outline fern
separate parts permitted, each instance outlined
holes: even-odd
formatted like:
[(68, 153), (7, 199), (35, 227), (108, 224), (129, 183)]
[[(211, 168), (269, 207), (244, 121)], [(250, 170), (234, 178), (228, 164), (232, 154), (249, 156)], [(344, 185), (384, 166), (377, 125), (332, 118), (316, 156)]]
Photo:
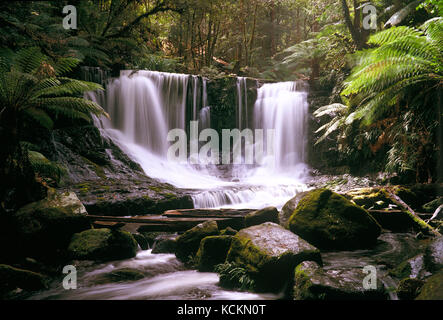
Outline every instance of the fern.
[(255, 287), (255, 281), (249, 274), (246, 269), (233, 262), (226, 262), (215, 267), (215, 272), (220, 275), (220, 285), (224, 287), (231, 288), (235, 288), (247, 291), (253, 291)]

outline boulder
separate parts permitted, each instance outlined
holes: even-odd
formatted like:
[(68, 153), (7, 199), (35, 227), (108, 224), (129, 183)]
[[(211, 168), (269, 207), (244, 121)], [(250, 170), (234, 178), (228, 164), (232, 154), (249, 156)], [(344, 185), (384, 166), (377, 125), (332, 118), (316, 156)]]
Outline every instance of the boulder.
[(296, 209), (289, 220), (289, 228), (293, 232), (320, 249), (333, 250), (348, 250), (366, 248), (374, 245), (381, 232), (381, 228), (377, 222), (362, 208), (354, 204), (342, 196), (327, 189), (317, 189), (310, 192), (301, 199)]
[(294, 279), (294, 285), (293, 298), (296, 300), (387, 300), (388, 296), (382, 283), (378, 280), (376, 289), (365, 289), (363, 286), (363, 281), (367, 274), (363, 272), (363, 269), (357, 268), (352, 268), (332, 270), (324, 270), (314, 262), (310, 261), (305, 261), (296, 267)]
[(426, 267), (428, 271), (434, 272), (439, 270), (443, 268), (443, 236), (441, 236), (436, 239), (426, 248), (424, 258)]
[(248, 227), (261, 224), (267, 222), (273, 222), (278, 224), (279, 222), (278, 210), (274, 207), (268, 207), (260, 210), (254, 211), (246, 215), (245, 217), (244, 224), (245, 222), (245, 227)]
[(220, 231), (220, 235), (234, 235), (239, 231), (232, 229), (234, 228), (228, 227), (227, 228)]
[(92, 228), (91, 226), (84, 206), (73, 192), (60, 193), (52, 192), (44, 199), (27, 205), (18, 210), (14, 215), (14, 219), (17, 226), (17, 235), (20, 239), (20, 242), (23, 252), (29, 256), (39, 257), (46, 256), (54, 256), (56, 250), (62, 250), (66, 249), (73, 234)]
[(293, 271), (296, 265), (304, 261), (309, 260), (316, 261), (321, 264), (322, 261), (319, 250), (302, 239), (279, 225), (271, 222), (268, 222), (260, 225), (249, 227), (238, 232), (233, 238), (226, 260), (246, 269), (249, 275), (255, 282), (256, 291), (269, 292), (280, 292), (284, 285), (291, 281)]
[(143, 234), (135, 233), (136, 234), (132, 234), (132, 235), (137, 242), (141, 249), (144, 250), (148, 250), (150, 246), (149, 245), (148, 241)]
[(27, 270), (16, 268), (8, 265), (0, 264), (0, 297), (3, 297), (10, 292), (18, 288), (29, 291), (36, 291), (48, 288), (47, 287), (47, 278), (41, 274), (37, 273)]
[(105, 229), (91, 229), (73, 235), (71, 242), (68, 248), (68, 252), (73, 259), (80, 260), (89, 260), (108, 261), (126, 259), (135, 257), (138, 245), (136, 241), (131, 234), (125, 231)]
[(443, 271), (440, 271), (427, 279), (426, 282), (421, 289), (420, 293), (416, 299), (417, 300), (443, 300)]
[(405, 278), (399, 282), (399, 284), (397, 288), (397, 294), (399, 299), (402, 300), (414, 300), (419, 294), (422, 287), (425, 282), (422, 280), (411, 278)]
[(422, 279), (431, 274), (426, 270), (424, 261), (424, 257), (422, 253), (418, 255), (400, 263), (397, 267), (389, 271), (390, 275), (395, 277), (398, 279), (410, 278), (417, 279)]
[(199, 271), (204, 272), (212, 272), (217, 264), (221, 264), (225, 262), (228, 251), (231, 245), (232, 240), (232, 236), (226, 235), (221, 236), (212, 236), (206, 237), (201, 240), (199, 249), (196, 255), (196, 266)]
[(169, 253), (174, 254), (176, 250), (176, 241), (178, 236), (173, 234), (163, 234), (165, 235), (160, 235), (155, 238), (152, 251), (153, 254), (167, 254)]
[(177, 238), (176, 243), (176, 249), (175, 253), (178, 259), (184, 262), (188, 262), (191, 257), (195, 256), (198, 250), (200, 245), (200, 241), (204, 238), (208, 236), (213, 236), (219, 234), (218, 226), (216, 221), (207, 221), (192, 228), (181, 235)]
[(308, 192), (309, 191), (304, 191), (306, 192), (301, 192), (299, 193), (288, 201), (285, 204), (282, 208), (279, 214), (279, 218), (280, 224), (286, 228), (289, 228), (289, 220), (291, 216), (296, 208), (299, 202)]

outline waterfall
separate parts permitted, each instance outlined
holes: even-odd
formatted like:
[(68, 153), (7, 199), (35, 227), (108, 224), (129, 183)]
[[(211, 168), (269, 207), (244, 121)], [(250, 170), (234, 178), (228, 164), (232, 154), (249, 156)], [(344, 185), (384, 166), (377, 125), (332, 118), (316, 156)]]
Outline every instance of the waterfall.
[[(148, 176), (170, 183), (179, 188), (186, 188), (192, 195), (195, 208), (212, 207), (241, 207), (260, 208), (270, 205), (281, 207), (289, 198), (306, 189), (303, 180), (306, 175), (307, 167), (304, 163), (305, 156), (307, 107), (306, 92), (300, 85), (294, 82), (267, 84), (258, 89), (257, 100), (248, 102), (247, 78), (238, 78), (236, 91), (237, 95), (236, 112), (238, 129), (275, 129), (275, 165), (238, 165), (228, 166), (182, 164), (168, 161), (166, 155), (170, 144), (166, 137), (170, 129), (189, 130), (189, 121), (198, 120), (200, 130), (211, 128), (210, 112), (211, 108), (208, 104), (206, 79), (199, 76), (148, 71), (122, 71), (119, 78), (110, 80), (107, 84), (105, 92), (88, 92), (87, 97), (103, 106), (112, 119), (95, 119), (95, 123), (105, 137), (111, 139), (130, 157), (139, 164)], [(247, 104), (254, 106), (253, 119)]]
[(301, 83), (293, 82), (283, 82), (279, 83), (265, 84), (258, 89), (257, 98), (254, 107), (254, 127), (266, 130), (270, 129), (274, 129), (274, 164), (276, 168), (282, 169), (291, 168), (301, 163), (304, 163), (306, 159), (307, 127), (307, 119), (308, 111), (307, 94), (306, 90)]

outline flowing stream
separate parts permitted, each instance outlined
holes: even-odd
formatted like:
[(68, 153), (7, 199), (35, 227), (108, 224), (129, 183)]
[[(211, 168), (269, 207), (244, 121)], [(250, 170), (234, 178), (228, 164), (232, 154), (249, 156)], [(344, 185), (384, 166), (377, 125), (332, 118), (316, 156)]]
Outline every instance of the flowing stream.
[[(257, 89), (257, 98), (254, 104), (248, 100), (248, 89), (246, 78), (238, 78), (236, 89), (236, 116), (238, 129), (273, 129), (273, 140), (264, 139), (263, 145), (254, 144), (254, 148), (263, 147), (267, 155), (259, 165), (193, 165), (167, 161), (169, 143), (166, 138), (169, 130), (176, 129), (189, 130), (189, 121), (198, 121), (201, 130), (211, 128), (211, 107), (207, 105), (207, 79), (196, 76), (147, 71), (122, 71), (120, 77), (108, 82), (105, 92), (89, 92), (86, 97), (103, 106), (112, 120), (105, 118), (95, 119), (95, 123), (105, 137), (110, 138), (135, 161), (139, 163), (147, 175), (190, 191), (196, 208), (261, 208), (272, 205), (280, 209), (292, 196), (308, 188), (304, 183), (308, 175), (308, 168), (305, 164), (308, 108), (306, 87), (303, 83), (293, 82), (265, 84)], [(218, 276), (214, 273), (201, 273), (186, 269), (172, 254), (152, 254), (150, 250), (140, 250), (135, 258), (111, 263), (87, 265), (80, 268), (77, 290), (64, 290), (58, 282), (48, 291), (35, 295), (31, 299), (174, 299), (278, 299), (279, 295), (248, 293), (221, 289), (218, 285)], [(357, 252), (331, 253), (324, 255), (325, 267), (329, 268), (344, 265), (358, 267), (375, 261), (370, 257), (395, 249), (400, 241), (395, 237), (384, 236), (377, 249)], [(133, 282), (103, 283), (102, 275), (121, 268), (136, 269), (144, 274), (144, 278)], [(251, 104), (254, 110), (247, 110)]]

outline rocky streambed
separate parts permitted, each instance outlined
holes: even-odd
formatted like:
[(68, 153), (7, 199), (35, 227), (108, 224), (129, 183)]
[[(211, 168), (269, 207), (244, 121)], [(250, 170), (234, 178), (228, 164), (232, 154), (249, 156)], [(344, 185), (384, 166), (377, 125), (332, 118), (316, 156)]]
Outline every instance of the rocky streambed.
[[(389, 194), (405, 194), (412, 190), (373, 188), (349, 191), (341, 195), (326, 189), (317, 189), (297, 195), (279, 211), (273, 207), (243, 212), (241, 222), (235, 225), (236, 230), (215, 219), (210, 219), (184, 232), (144, 232), (142, 228), (128, 228), (128, 224), (96, 224), (93, 229), (86, 210), (74, 193), (51, 193), (48, 198), (20, 209), (15, 216), (15, 225), (20, 227), (10, 236), (21, 240), (21, 245), (13, 249), (9, 260), (15, 262), (0, 264), (1, 296), (7, 299), (293, 299), (297, 300), (422, 299), (442, 299), (443, 238), (438, 234), (440, 225), (437, 218), (429, 223), (390, 203)], [(69, 274), (62, 269), (67, 265), (75, 266), (77, 289), (68, 290), (62, 285)], [(398, 224), (391, 222), (397, 218)]]

